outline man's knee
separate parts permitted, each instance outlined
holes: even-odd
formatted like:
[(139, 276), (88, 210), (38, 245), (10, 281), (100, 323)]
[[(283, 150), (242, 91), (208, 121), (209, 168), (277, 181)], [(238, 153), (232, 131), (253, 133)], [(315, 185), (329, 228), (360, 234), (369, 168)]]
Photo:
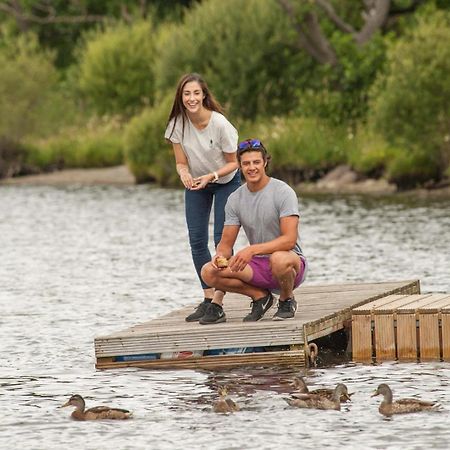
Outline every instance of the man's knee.
[(204, 281), (209, 285), (213, 287), (214, 287), (213, 284), (216, 279), (216, 272), (214, 268), (213, 267), (211, 262), (208, 262), (202, 267), (201, 272), (201, 276)]
[(278, 251), (273, 253), (270, 257), (270, 261), (272, 273), (280, 275), (283, 275), (290, 272), (294, 269), (295, 271), (295, 260), (291, 252), (282, 251)]

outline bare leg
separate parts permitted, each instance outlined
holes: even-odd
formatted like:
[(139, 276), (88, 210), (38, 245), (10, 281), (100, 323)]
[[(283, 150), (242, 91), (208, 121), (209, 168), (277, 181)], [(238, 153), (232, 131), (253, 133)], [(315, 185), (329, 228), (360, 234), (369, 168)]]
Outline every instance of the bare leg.
[(280, 287), (280, 295), (279, 302), (293, 297), (293, 291), (295, 278), (300, 269), (300, 258), (292, 252), (280, 251), (272, 254), (270, 258), (271, 268), (274, 277), (278, 280)]
[(245, 269), (239, 272), (231, 272), (231, 269), (218, 270), (213, 267), (211, 263), (207, 263), (202, 270), (202, 278), (210, 285), (215, 287), (217, 293), (217, 290), (227, 292), (233, 292), (242, 294), (252, 298), (253, 299), (259, 299), (267, 294), (266, 290), (257, 287), (249, 284), (247, 281), (251, 280), (253, 274), (250, 266), (246, 266)]
[(217, 289), (214, 292), (214, 294), (212, 302), (222, 306), (223, 305), (223, 301), (225, 294), (225, 292)]

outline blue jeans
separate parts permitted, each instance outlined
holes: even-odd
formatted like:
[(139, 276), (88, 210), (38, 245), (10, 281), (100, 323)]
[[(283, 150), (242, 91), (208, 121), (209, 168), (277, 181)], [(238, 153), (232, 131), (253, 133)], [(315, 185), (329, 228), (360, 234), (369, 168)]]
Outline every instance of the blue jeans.
[(195, 268), (203, 289), (210, 288), (201, 278), (201, 270), (204, 264), (208, 263), (211, 259), (211, 255), (208, 247), (209, 233), (209, 221), (211, 209), (214, 201), (214, 242), (216, 247), (220, 241), (223, 229), (225, 217), (225, 205), (230, 194), (236, 190), (240, 185), (241, 176), (239, 169), (231, 181), (225, 184), (209, 183), (204, 189), (196, 191), (185, 190), (185, 212), (191, 250), (193, 260)]

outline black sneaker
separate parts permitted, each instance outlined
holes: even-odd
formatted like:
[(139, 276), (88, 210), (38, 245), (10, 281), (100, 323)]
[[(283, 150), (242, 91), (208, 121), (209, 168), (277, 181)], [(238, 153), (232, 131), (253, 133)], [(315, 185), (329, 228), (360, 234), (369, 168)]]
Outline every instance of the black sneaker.
[(273, 305), (273, 297), (270, 291), (266, 296), (261, 298), (257, 300), (253, 300), (251, 303), (252, 309), (248, 315), (244, 317), (243, 321), (245, 322), (256, 321), (260, 320), (264, 315), (269, 308)]
[(199, 304), (194, 312), (189, 315), (185, 318), (185, 321), (190, 322), (194, 322), (199, 320), (205, 313), (207, 308), (211, 303), (212, 299), (210, 298), (205, 298), (204, 301)]
[(214, 324), (224, 322), (226, 321), (226, 316), (223, 310), (222, 306), (214, 303), (210, 303), (207, 308), (205, 313), (199, 321), (199, 323), (204, 325), (209, 324)]
[(297, 304), (296, 300), (292, 297), (293, 298), (289, 298), (284, 301), (279, 301), (278, 304), (278, 309), (274, 316), (273, 315), (273, 320), (277, 320), (279, 321), (291, 318), (293, 318), (297, 309)]

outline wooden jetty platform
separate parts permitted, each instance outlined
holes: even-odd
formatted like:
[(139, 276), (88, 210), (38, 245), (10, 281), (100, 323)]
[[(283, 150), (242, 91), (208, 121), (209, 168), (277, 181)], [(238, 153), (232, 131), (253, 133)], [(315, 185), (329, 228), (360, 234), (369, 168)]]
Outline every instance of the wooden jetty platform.
[(227, 316), (227, 322), (213, 325), (201, 325), (197, 323), (188, 323), (183, 319), (194, 309), (192, 304), (161, 317), (112, 334), (95, 338), (96, 368), (107, 369), (124, 367), (208, 369), (248, 365), (265, 365), (282, 364), (308, 366), (308, 344), (314, 340), (351, 325), (352, 309), (380, 298), (395, 294), (407, 295), (420, 293), (419, 280), (372, 283), (357, 283), (302, 286), (294, 292), (299, 305), (295, 318), (284, 321), (271, 321), (276, 308), (275, 303), (262, 320), (252, 323), (245, 323), (241, 320), (248, 313), (250, 301), (244, 296), (233, 294), (227, 294), (224, 305)]
[(374, 358), (378, 361), (388, 360), (415, 361), (419, 360), (423, 361), (438, 360), (450, 361), (450, 294), (435, 294), (431, 293), (420, 295), (390, 295), (368, 303), (353, 309), (352, 318), (352, 338), (353, 360), (363, 362), (370, 361)]

